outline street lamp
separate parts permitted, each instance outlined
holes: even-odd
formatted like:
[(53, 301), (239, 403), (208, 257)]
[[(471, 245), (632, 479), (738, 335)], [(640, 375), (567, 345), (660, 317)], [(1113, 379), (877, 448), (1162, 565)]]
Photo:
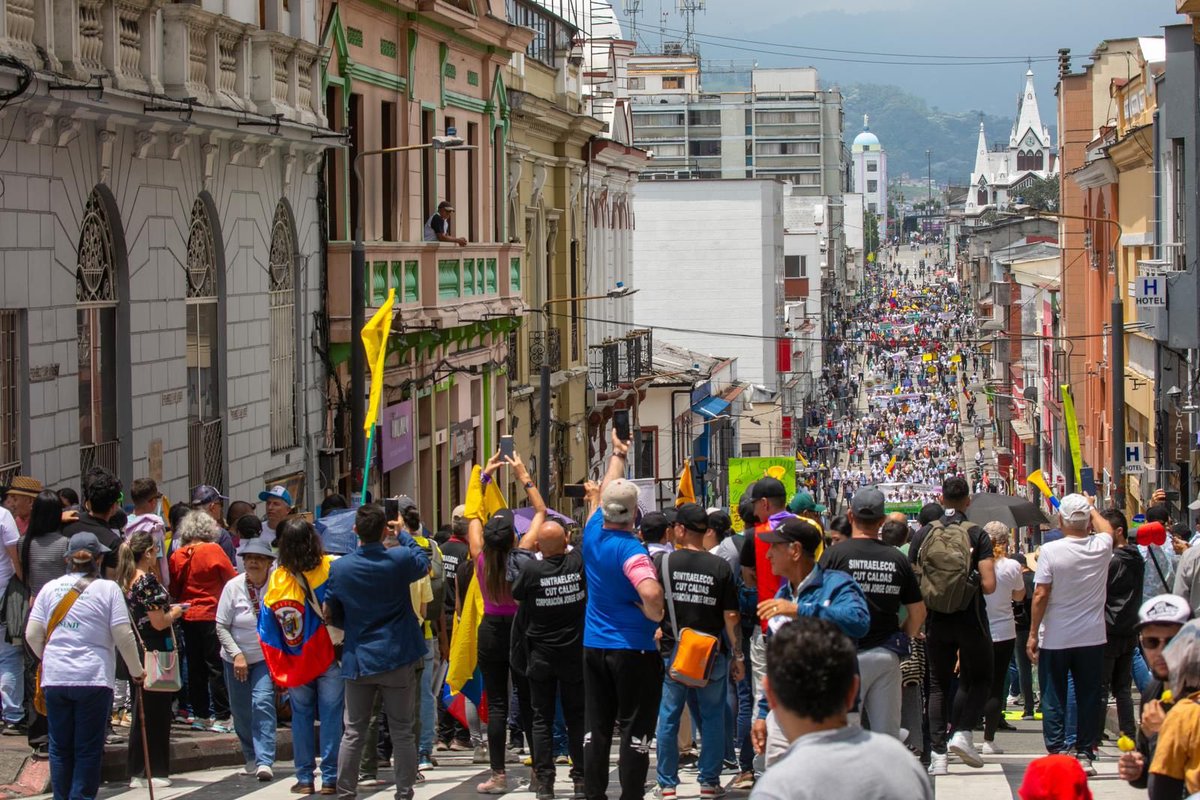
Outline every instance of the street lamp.
[[(540, 368), (539, 395), (539, 413), (540, 417), (539, 436), (538, 481), (539, 489), (544, 497), (549, 497), (550, 475), (550, 416), (551, 370), (548, 355), (543, 360)], [(541, 311), (548, 327), (549, 308), (551, 304), (606, 299), (618, 299), (630, 296), (638, 291), (618, 282), (616, 287), (603, 294), (554, 298), (548, 299), (542, 304)]]
[[(363, 151), (356, 155), (352, 165), (358, 188), (358, 215), (355, 226), (355, 239), (352, 247), (350, 303), (351, 307), (351, 339), (365, 326), (365, 282), (366, 276), (364, 234), (364, 220), (366, 213), (366, 194), (361, 172), (361, 161), (366, 157), (423, 149), (447, 150), (472, 149), (450, 129), (450, 135), (434, 137), (427, 143)], [(366, 370), (364, 349), (352, 342), (351, 353), (351, 465), (363, 464), (364, 476), (368, 467), (365, 462), (365, 440), (363, 429), (365, 416)]]

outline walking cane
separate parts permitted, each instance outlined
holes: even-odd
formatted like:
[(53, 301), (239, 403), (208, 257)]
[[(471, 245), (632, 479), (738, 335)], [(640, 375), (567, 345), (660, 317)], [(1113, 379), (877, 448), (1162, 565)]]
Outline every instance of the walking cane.
[(140, 729), (140, 734), (143, 751), (144, 774), (149, 794), (150, 800), (154, 800), (154, 794), (153, 779), (148, 751), (148, 741), (144, 709), (144, 688), (140, 685), (135, 684), (137, 693), (135, 698), (138, 710), (138, 718)]

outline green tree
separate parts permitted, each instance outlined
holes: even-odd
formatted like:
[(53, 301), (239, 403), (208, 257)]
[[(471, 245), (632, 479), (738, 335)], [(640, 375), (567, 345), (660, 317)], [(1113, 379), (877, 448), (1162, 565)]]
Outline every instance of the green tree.
[(879, 237), (879, 222), (877, 214), (870, 211), (864, 211), (864, 248), (867, 253), (878, 253), (880, 244)]
[(1052, 212), (1057, 210), (1059, 203), (1059, 182), (1057, 177), (1049, 177), (1045, 178), (1034, 178), (1032, 184), (1021, 192), (1020, 201), (1025, 204), (1039, 210)]

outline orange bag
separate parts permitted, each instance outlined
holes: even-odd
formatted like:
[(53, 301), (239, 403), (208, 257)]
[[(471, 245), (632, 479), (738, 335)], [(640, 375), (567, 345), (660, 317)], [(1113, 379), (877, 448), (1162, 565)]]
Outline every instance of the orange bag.
[(715, 636), (689, 628), (680, 629), (676, 621), (669, 568), (670, 553), (665, 553), (662, 562), (665, 596), (672, 628), (676, 633), (676, 642), (668, 673), (672, 679), (686, 686), (697, 688), (705, 687), (709, 681), (712, 669), (719, 652), (719, 639)]

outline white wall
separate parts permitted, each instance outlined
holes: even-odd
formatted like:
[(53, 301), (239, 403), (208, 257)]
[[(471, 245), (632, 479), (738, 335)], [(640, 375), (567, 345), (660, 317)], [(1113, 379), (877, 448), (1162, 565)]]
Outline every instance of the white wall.
[[(658, 335), (695, 351), (737, 358), (739, 379), (778, 388), (773, 337), (781, 335), (783, 251), (782, 183), (767, 180), (653, 181), (640, 183), (633, 200), (637, 225), (633, 238), (634, 321), (639, 325), (676, 327), (700, 332), (654, 331)], [(750, 335), (746, 338), (725, 336), (726, 332)]]

